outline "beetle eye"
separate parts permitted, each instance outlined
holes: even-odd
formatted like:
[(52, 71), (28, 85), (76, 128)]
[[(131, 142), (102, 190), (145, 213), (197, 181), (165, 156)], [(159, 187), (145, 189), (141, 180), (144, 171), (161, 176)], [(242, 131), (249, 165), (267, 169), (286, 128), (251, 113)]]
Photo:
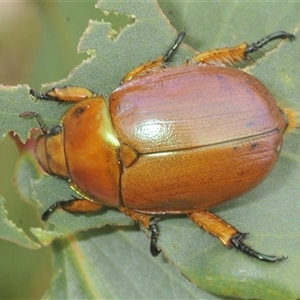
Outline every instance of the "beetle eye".
[(49, 135), (54, 136), (60, 134), (62, 132), (62, 128), (61, 125), (58, 125), (54, 127), (50, 130)]

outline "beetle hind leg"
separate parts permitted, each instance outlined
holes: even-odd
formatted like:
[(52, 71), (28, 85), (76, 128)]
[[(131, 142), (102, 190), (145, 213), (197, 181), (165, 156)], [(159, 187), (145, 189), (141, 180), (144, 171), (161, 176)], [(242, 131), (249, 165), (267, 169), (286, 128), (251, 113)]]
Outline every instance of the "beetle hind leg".
[(263, 261), (270, 262), (274, 262), (283, 260), (288, 257), (283, 256), (267, 255), (256, 251), (244, 243), (243, 240), (247, 234), (241, 233), (231, 225), (212, 213), (205, 211), (201, 211), (187, 214), (190, 219), (201, 228), (213, 235), (217, 237), (225, 246), (229, 247), (233, 247), (247, 255)]

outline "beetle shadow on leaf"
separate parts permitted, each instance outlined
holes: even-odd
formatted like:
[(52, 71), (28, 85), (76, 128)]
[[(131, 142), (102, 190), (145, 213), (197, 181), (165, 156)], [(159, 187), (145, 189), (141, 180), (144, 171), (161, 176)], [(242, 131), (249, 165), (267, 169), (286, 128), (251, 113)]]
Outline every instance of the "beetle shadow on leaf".
[(100, 228), (89, 229), (89, 230), (76, 233), (76, 238), (80, 241), (86, 241), (90, 239), (97, 238), (101, 238), (101, 237), (114, 235), (119, 232), (124, 232), (126, 233), (135, 232), (135, 233), (140, 231), (139, 224), (135, 224), (131, 226), (117, 226), (105, 225), (104, 227)]

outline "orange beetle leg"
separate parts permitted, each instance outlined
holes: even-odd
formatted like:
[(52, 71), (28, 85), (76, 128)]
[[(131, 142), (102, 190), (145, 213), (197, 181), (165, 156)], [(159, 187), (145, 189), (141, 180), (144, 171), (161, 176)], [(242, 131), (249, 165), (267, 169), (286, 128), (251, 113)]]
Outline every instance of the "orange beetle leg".
[(92, 92), (86, 88), (82, 87), (70, 86), (66, 86), (62, 88), (54, 88), (44, 94), (39, 93), (31, 89), (30, 92), (31, 95), (36, 98), (46, 100), (54, 100), (68, 102), (77, 102), (79, 101), (97, 96), (97, 94)]
[(238, 232), (235, 228), (228, 223), (212, 213), (205, 211), (201, 211), (199, 212), (193, 212), (187, 214), (190, 219), (201, 228), (220, 239), (220, 240), (225, 246), (229, 247), (233, 246), (238, 250), (248, 255), (263, 261), (270, 262), (280, 261), (287, 258), (283, 256), (280, 257), (271, 255), (267, 255), (257, 252), (242, 242), (246, 235), (247, 234)]
[(168, 62), (182, 41), (186, 33), (182, 32), (181, 32), (176, 39), (173, 45), (168, 50), (165, 54), (166, 55), (157, 58), (156, 60), (145, 63), (129, 72), (123, 79), (122, 82), (125, 82), (130, 80), (134, 78), (135, 77), (139, 77), (145, 75), (150, 72), (153, 72), (159, 70), (163, 68), (165, 63)]
[(215, 49), (208, 51), (200, 53), (190, 60), (187, 61), (186, 64), (187, 65), (202, 63), (214, 65), (217, 64), (229, 64), (234, 62), (238, 62), (244, 60), (249, 59), (249, 54), (253, 53), (257, 51), (270, 42), (277, 39), (287, 39), (294, 40), (295, 36), (286, 32), (282, 31), (278, 31), (250, 45), (243, 43), (234, 47), (229, 47), (231, 48), (226, 47), (219, 49)]
[(56, 209), (61, 208), (68, 212), (73, 213), (77, 212), (84, 213), (92, 212), (100, 210), (102, 207), (102, 205), (98, 203), (92, 202), (88, 200), (84, 199), (76, 199), (75, 197), (75, 199), (63, 201), (59, 201), (50, 206), (47, 210), (43, 213), (42, 218), (43, 221), (47, 221), (50, 216)]
[(157, 249), (157, 240), (159, 235), (159, 231), (156, 223), (157, 219), (154, 217), (150, 215), (145, 214), (134, 211), (125, 207), (120, 207), (119, 210), (123, 213), (132, 218), (132, 219), (151, 231), (150, 251), (153, 257), (155, 257), (162, 251)]
[(144, 75), (148, 73), (146, 72), (153, 72), (153, 71), (161, 69), (163, 64), (163, 58), (162, 56), (153, 61), (148, 62), (134, 69), (128, 73), (126, 75), (122, 80), (122, 83), (130, 80), (136, 77), (139, 77)]

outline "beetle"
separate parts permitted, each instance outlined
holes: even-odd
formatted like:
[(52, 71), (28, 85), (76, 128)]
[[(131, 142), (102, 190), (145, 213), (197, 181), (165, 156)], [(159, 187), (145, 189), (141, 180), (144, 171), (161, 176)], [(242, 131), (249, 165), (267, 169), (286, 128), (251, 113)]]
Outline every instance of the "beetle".
[(203, 52), (186, 61), (183, 66), (167, 67), (168, 62), (184, 38), (185, 32), (180, 34), (165, 55), (139, 66), (126, 75), (118, 88), (113, 91), (108, 102), (101, 96), (83, 87), (66, 86), (61, 88), (57, 87), (43, 94), (33, 90), (29, 91), (33, 97), (44, 100), (69, 101), (75, 103), (62, 117), (59, 125), (47, 131), (36, 112), (23, 112), (20, 117), (35, 116), (43, 133), (36, 140), (35, 155), (39, 163), (48, 174), (64, 178), (81, 198), (55, 202), (44, 213), (41, 219), (46, 220), (58, 207), (70, 212), (89, 212), (99, 210), (103, 206), (116, 208), (151, 231), (150, 250), (152, 255), (157, 256), (161, 251), (157, 246), (159, 231), (156, 217), (163, 214), (185, 214), (197, 225), (218, 238), (226, 247), (233, 247), (250, 256), (263, 261), (274, 262), (284, 260), (285, 256), (261, 254), (243, 242), (246, 235), (208, 210), (220, 204), (244, 194), (259, 184), (273, 168), (281, 151), (284, 133), (299, 126), (293, 110), (280, 108), (267, 88), (259, 81), (250, 75), (227, 64), (249, 59), (249, 55), (255, 52), (271, 41), (278, 39), (295, 39), (294, 35), (280, 30), (250, 45), (243, 43), (235, 47), (218, 49)]

